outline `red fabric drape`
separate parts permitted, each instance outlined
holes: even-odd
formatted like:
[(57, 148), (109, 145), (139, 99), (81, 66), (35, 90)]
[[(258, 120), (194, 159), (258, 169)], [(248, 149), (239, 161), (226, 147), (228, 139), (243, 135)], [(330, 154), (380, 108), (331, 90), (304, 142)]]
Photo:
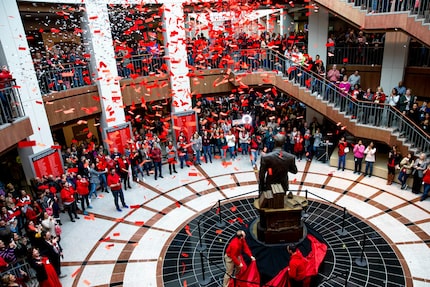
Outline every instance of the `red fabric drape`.
[(236, 276), (237, 280), (236, 281), (236, 285), (234, 285), (234, 279), (230, 279), (229, 286), (230, 287), (259, 287), (260, 285), (260, 275), (257, 268), (256, 261), (251, 261), (250, 265), (248, 266), (244, 265), (241, 270)]
[[(306, 273), (308, 277), (305, 280), (305, 286), (309, 286), (310, 278), (318, 274), (318, 270), (326, 254), (327, 250), (327, 246), (319, 241), (312, 235), (308, 234), (307, 237), (311, 243), (312, 250), (305, 259), (308, 261), (307, 267), (307, 271)], [(265, 286), (282, 287), (288, 287), (289, 285), (287, 281), (288, 273), (288, 265), (278, 273), (273, 279), (268, 282)], [(297, 252), (301, 252), (298, 249)]]

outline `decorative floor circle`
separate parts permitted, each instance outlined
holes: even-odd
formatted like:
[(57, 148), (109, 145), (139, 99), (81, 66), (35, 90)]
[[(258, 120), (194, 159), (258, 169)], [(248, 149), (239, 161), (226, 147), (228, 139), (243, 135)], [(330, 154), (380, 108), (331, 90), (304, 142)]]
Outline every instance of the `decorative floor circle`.
[[(372, 286), (379, 287), (383, 286), (398, 287), (406, 285), (403, 269), (399, 260), (388, 242), (370, 226), (365, 222), (351, 215), (347, 215), (343, 230), (342, 225), (343, 210), (334, 206), (310, 199), (306, 213), (305, 222), (308, 228), (318, 233), (328, 245), (327, 255), (320, 268), (320, 273), (313, 281), (313, 286), (344, 286), (347, 280), (349, 286)], [(223, 260), (224, 252), (227, 244), (239, 228), (245, 228), (258, 217), (258, 212), (253, 206), (254, 197), (226, 203), (219, 209), (215, 207), (201, 214), (190, 221), (173, 239), (164, 256), (162, 275), (165, 287), (189, 286), (205, 286), (214, 287), (221, 286), (225, 268)], [(285, 266), (271, 266), (272, 270), (266, 271), (274, 274)], [(279, 250), (274, 250), (274, 258), (278, 257), (282, 260)], [(220, 222), (220, 213), (222, 218)], [(362, 248), (364, 244), (364, 253)]]

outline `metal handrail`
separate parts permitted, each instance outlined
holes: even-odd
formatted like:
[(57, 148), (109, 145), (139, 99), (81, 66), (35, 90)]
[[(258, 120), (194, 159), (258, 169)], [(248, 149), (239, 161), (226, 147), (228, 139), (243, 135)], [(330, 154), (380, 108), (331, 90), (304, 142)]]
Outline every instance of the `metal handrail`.
[(94, 84), (89, 70), (88, 65), (78, 65), (71, 63), (66, 63), (62, 65), (51, 69), (49, 66), (36, 69), (36, 74), (41, 92), (43, 94), (47, 94), (53, 92), (57, 92), (74, 88), (81, 87)]
[[(393, 134), (397, 132), (399, 136), (405, 137), (407, 141), (412, 144), (416, 152), (430, 153), (430, 136), (423, 131), (420, 127), (405, 116), (396, 108), (384, 103), (375, 103), (368, 101), (357, 100), (353, 98), (340, 89), (336, 84), (331, 82), (301, 65), (292, 61), (276, 51), (269, 49), (265, 52), (265, 57), (262, 61), (264, 70), (275, 71), (291, 82), (301, 87), (306, 89), (312, 94), (318, 97), (328, 104), (333, 105), (359, 124), (365, 125), (372, 128), (377, 127), (391, 130)], [(240, 73), (246, 71), (240, 64), (235, 71)]]
[(12, 122), (17, 119), (25, 116), (19, 91), (19, 87), (16, 84), (15, 78), (7, 81), (3, 81), (4, 88), (0, 88), (0, 125)]
[(336, 46), (332, 52), (328, 51), (327, 54), (327, 64), (350, 65), (364, 65), (368, 66), (375, 65), (382, 65), (384, 52), (384, 46), (376, 46), (366, 45), (362, 47), (353, 46), (355, 47), (340, 46)]
[(366, 0), (348, 0), (345, 2), (349, 3), (354, 4), (354, 6), (361, 8), (363, 10), (367, 10), (367, 12), (372, 14), (379, 13), (405, 12), (408, 12), (412, 14), (416, 14), (425, 17), (426, 13), (430, 8), (430, 0), (419, 0), (421, 1), (412, 0), (392, 1), (386, 0), (382, 1)]

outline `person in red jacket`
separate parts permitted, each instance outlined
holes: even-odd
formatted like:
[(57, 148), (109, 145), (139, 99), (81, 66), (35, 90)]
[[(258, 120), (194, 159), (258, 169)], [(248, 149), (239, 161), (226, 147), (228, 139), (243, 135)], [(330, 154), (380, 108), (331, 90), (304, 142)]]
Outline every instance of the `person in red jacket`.
[(61, 198), (65, 209), (67, 209), (71, 222), (75, 222), (74, 218), (79, 220), (79, 218), (76, 212), (77, 208), (76, 206), (75, 195), (76, 191), (73, 188), (69, 182), (65, 182), (61, 191)]
[(423, 185), (424, 183), (423, 193), (421, 198), (420, 201), (424, 201), (428, 196), (428, 194), (430, 190), (430, 165), (428, 165), (426, 169), (423, 172)]
[(114, 201), (117, 211), (121, 212), (122, 211), (119, 206), (118, 201), (118, 199), (120, 199), (123, 207), (128, 209), (128, 207), (125, 202), (124, 197), (124, 196), (121, 185), (121, 179), (119, 175), (116, 172), (115, 168), (110, 169), (110, 173), (107, 177), (107, 185), (109, 186), (114, 197)]
[(163, 178), (162, 173), (162, 162), (161, 164), (162, 159), (162, 155), (161, 150), (158, 144), (159, 143), (154, 143), (154, 146), (151, 151), (151, 157), (153, 161), (155, 174), (155, 180), (157, 180), (157, 176), (160, 176), (158, 177)]
[(89, 182), (86, 178), (81, 176), (82, 175), (77, 175), (76, 187), (76, 191), (80, 198), (81, 205), (81, 209), (84, 215), (88, 215), (88, 213), (85, 209), (85, 202), (87, 207), (87, 208), (91, 209), (92, 207), (89, 202)]
[(299, 250), (298, 250), (296, 245), (292, 244), (287, 245), (287, 250), (290, 255), (290, 258), (288, 272), (288, 279), (290, 287), (305, 287), (304, 282), (306, 278), (306, 274), (307, 260), (303, 256)]
[(243, 266), (243, 261), (242, 252), (249, 256), (251, 260), (255, 260), (251, 252), (245, 239), (246, 233), (242, 230), (238, 230), (235, 236), (232, 240), (227, 247), (226, 252), (224, 258), (226, 269), (224, 278), (223, 283), (223, 287), (229, 287), (230, 278), (234, 275), (238, 273)]
[(0, 71), (0, 99), (3, 106), (3, 110), (5, 113), (5, 115), (1, 115), (6, 117), (6, 118), (2, 120), (11, 120), (12, 115), (11, 106), (11, 100), (9, 95), (10, 91), (5, 88), (7, 88), (11, 86), (12, 75), (11, 74), (7, 68), (7, 66), (3, 65)]

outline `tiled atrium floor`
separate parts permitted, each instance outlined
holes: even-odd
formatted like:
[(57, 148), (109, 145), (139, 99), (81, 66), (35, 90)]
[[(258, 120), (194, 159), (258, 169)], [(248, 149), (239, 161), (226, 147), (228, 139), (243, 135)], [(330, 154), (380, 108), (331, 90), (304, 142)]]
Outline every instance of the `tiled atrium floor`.
[[(92, 200), (93, 209), (91, 214), (73, 223), (62, 213), (63, 229), (62, 242), (64, 257), (62, 264), (62, 273), (69, 275), (62, 279), (63, 286), (171, 286), (163, 278), (179, 277), (176, 286), (199, 286), (194, 280), (180, 277), (189, 271), (178, 260), (178, 267), (170, 277), (163, 268), (165, 259), (170, 257), (168, 250), (172, 242), (182, 235), (194, 237), (191, 241), (198, 242), (198, 231), (191, 223), (201, 213), (214, 208), (218, 201), (233, 197), (236, 198), (223, 202), (230, 213), (235, 212), (236, 208), (230, 203), (235, 200), (249, 201), (257, 195), (257, 178), (247, 156), (240, 156), (230, 164), (224, 164), (219, 160), (199, 166), (181, 169), (177, 167), (178, 174), (169, 175), (167, 166), (163, 166), (163, 179), (154, 180), (153, 176), (145, 178), (143, 182), (132, 184), (132, 189), (124, 191), (127, 204), (131, 207), (120, 212), (116, 211), (111, 194), (99, 193), (99, 198)], [(419, 197), (410, 191), (401, 190), (398, 184), (386, 185), (385, 179), (359, 176), (348, 170), (339, 171), (325, 163), (301, 161), (297, 163), (300, 172), (296, 175), (290, 175), (290, 190), (309, 190), (309, 200), (315, 203), (333, 202), (347, 209), (348, 213), (365, 222), (383, 238), (395, 253), (406, 277), (406, 286), (422, 287), (430, 285), (430, 199), (420, 203)], [(210, 232), (222, 233), (227, 242), (233, 229), (227, 225), (240, 223), (230, 220), (225, 227), (216, 227)], [(222, 286), (217, 275), (208, 272), (209, 277), (213, 276), (211, 286)], [(318, 217), (313, 216), (310, 225), (319, 225)], [(180, 255), (201, 257), (197, 253)], [(347, 224), (353, 224), (355, 220), (348, 220)], [(362, 237), (356, 236), (355, 241), (360, 241)], [(196, 271), (200, 268), (195, 259)], [(337, 258), (327, 258), (332, 263)], [(360, 286), (375, 286), (367, 283)], [(237, 219), (241, 217), (243, 213), (238, 213)], [(395, 286), (388, 283), (383, 286)]]

